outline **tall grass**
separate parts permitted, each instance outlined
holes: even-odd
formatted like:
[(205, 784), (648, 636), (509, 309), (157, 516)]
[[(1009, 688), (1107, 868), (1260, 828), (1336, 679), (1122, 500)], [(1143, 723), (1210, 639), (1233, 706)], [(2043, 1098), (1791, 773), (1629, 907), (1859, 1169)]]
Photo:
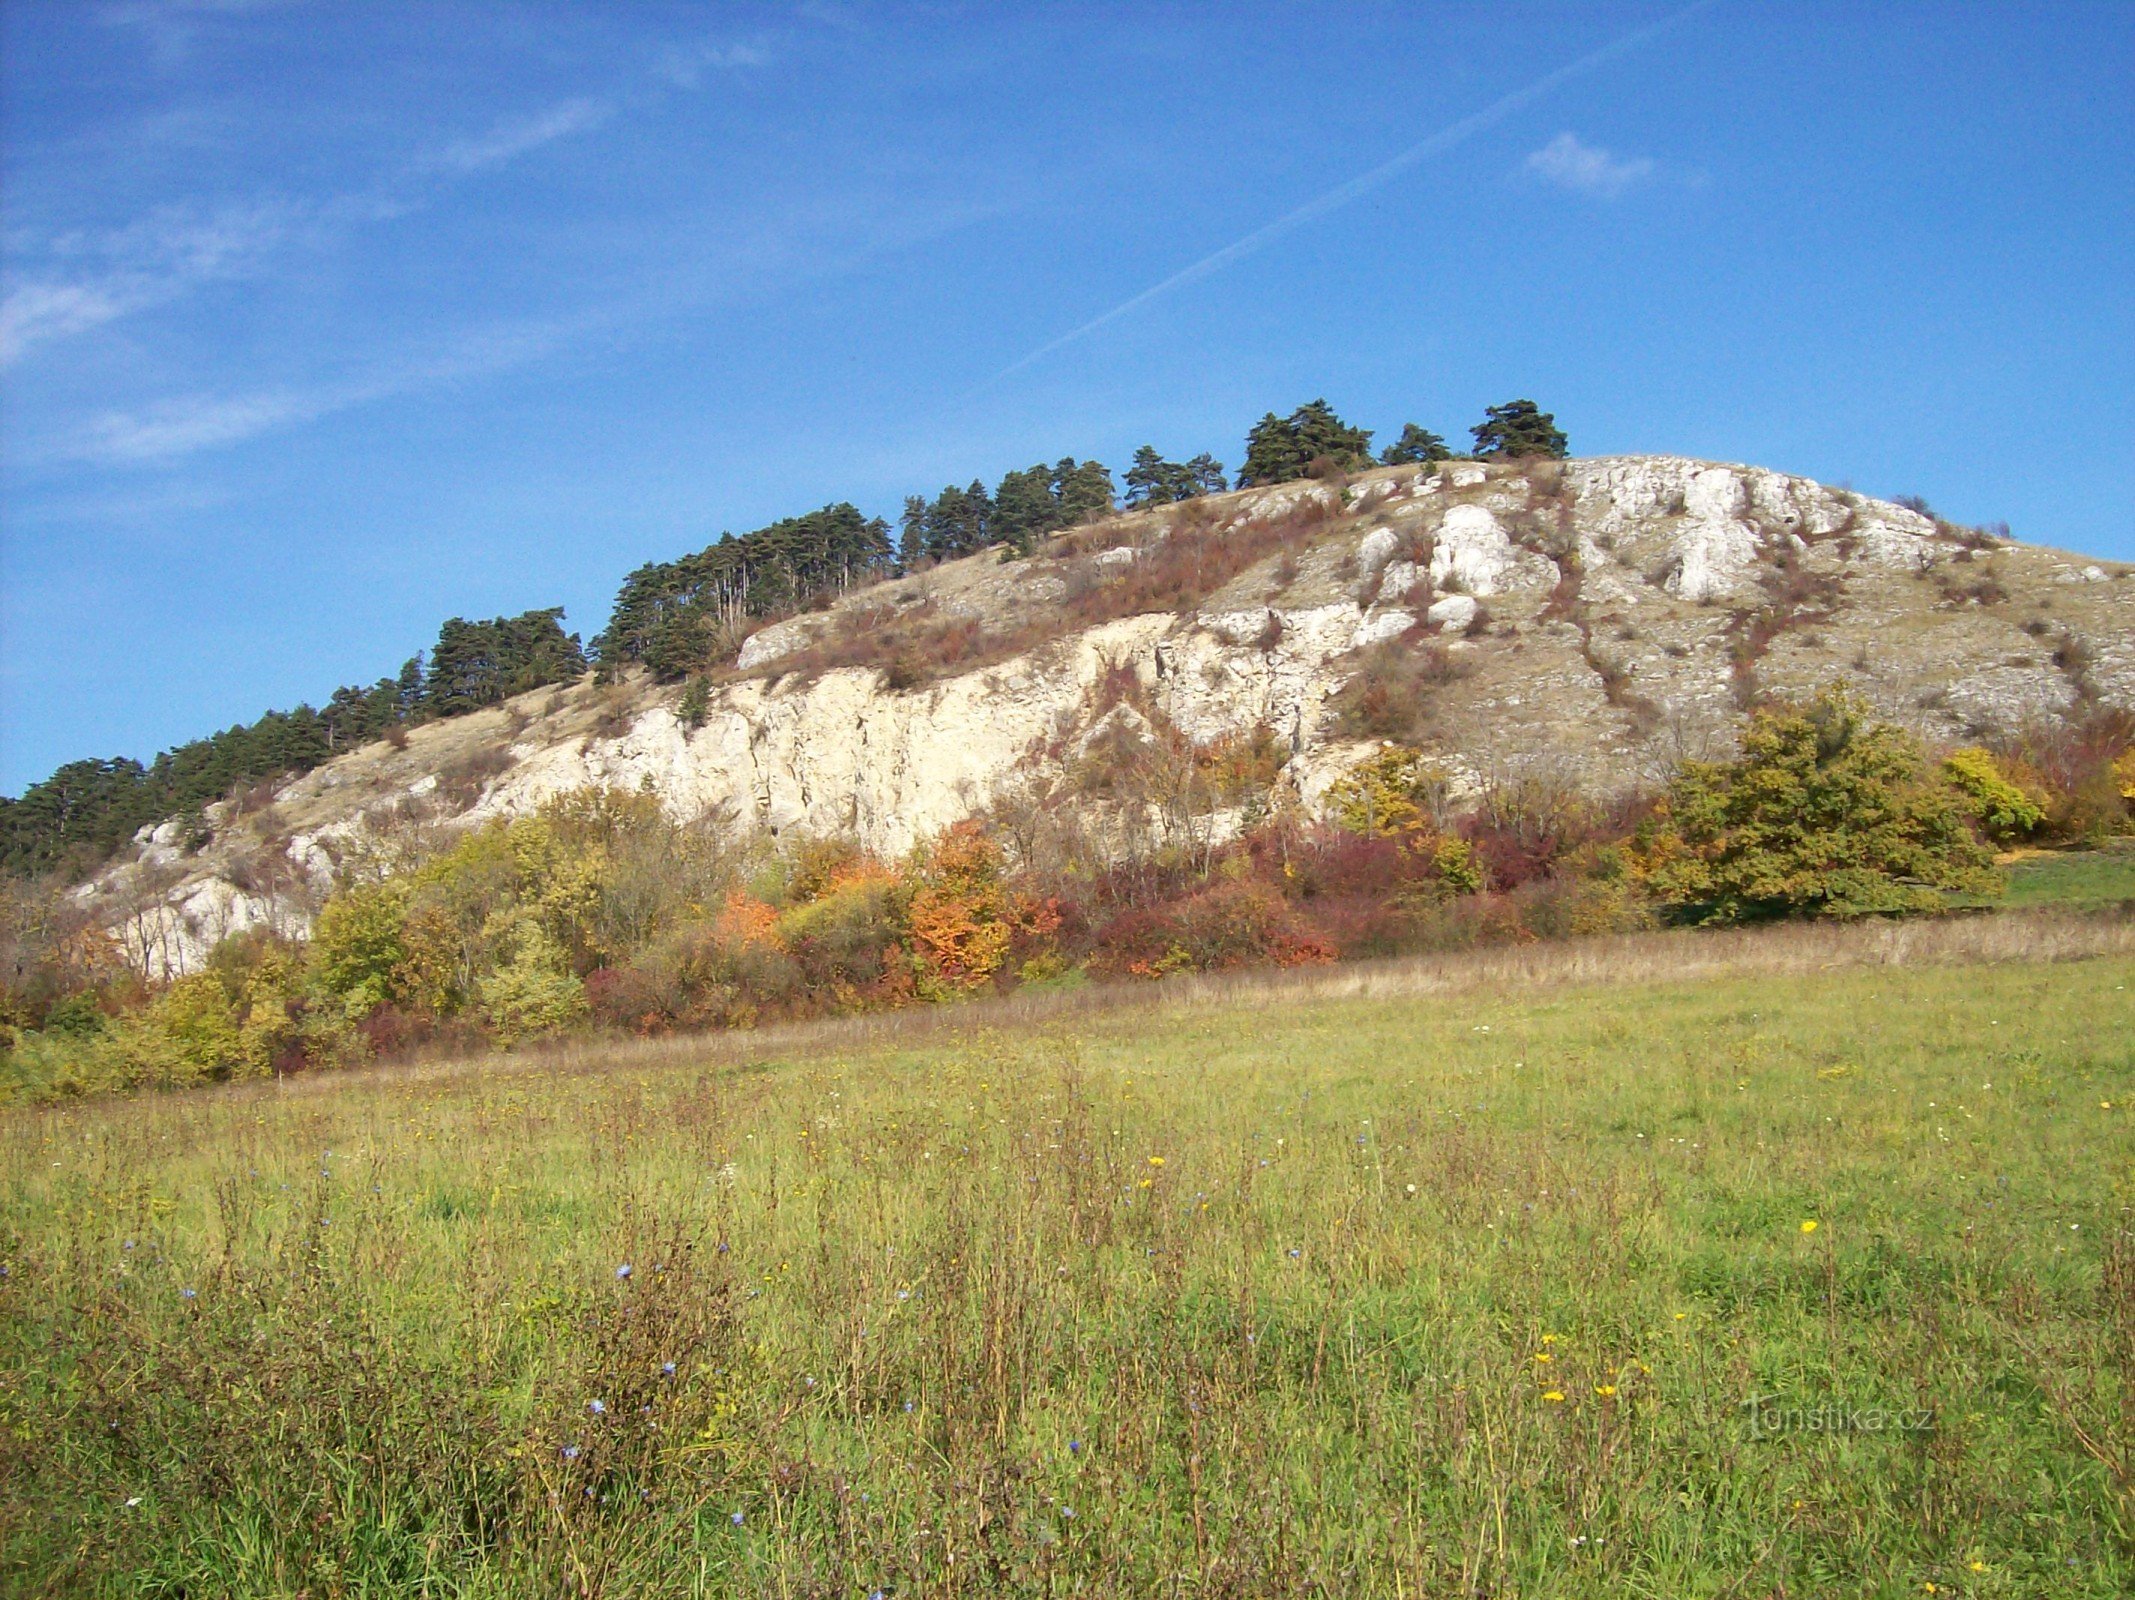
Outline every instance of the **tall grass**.
[(0, 1125), (0, 1580), (11, 1593), (168, 1595), (849, 1594), (1921, 1595), (2123, 1595), (2135, 1581), (2135, 1251), (2129, 1237), (2134, 956), (2123, 923), (2033, 923), (2062, 959), (1980, 962), (2001, 919), (1906, 950), (1868, 932), (1810, 940), (1634, 941), (1351, 971), (932, 1019), (924, 1030), (675, 1042), (620, 1059), (337, 1080), (12, 1113)]

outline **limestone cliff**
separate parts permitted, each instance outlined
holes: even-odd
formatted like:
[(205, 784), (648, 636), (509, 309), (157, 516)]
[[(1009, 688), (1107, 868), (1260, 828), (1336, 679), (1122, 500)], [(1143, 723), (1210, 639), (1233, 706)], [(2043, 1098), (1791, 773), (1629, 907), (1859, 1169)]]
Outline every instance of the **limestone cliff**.
[[(550, 690), (360, 750), (282, 786), (265, 809), (210, 808), (210, 838), (189, 851), (173, 822), (144, 832), (131, 852), (82, 889), (146, 969), (182, 970), (223, 934), (263, 922), (299, 932), (339, 871), (476, 821), (530, 812), (550, 796), (595, 783), (650, 788), (676, 816), (723, 814), (737, 827), (850, 834), (890, 854), (1012, 793), (1026, 805), (1104, 808), (1064, 781), (1127, 692), (1135, 738), (1162, 721), (1197, 745), (1267, 730), (1282, 764), (1269, 797), (1310, 806), (1365, 743), (1343, 730), (1336, 703), (1352, 678), (1414, 656), (1431, 670), (1397, 677), (1444, 764), (1468, 781), (1535, 770), (1598, 789), (1656, 780), (1680, 757), (1724, 752), (1748, 700), (1848, 680), (1886, 715), (1938, 741), (2109, 706), (2135, 710), (2135, 570), (1945, 526), (1918, 512), (1765, 470), (1660, 456), (1540, 464), (1380, 469), (1344, 485), (1292, 484), (1111, 519), (1017, 562), (986, 554), (862, 590), (754, 633), (717, 677), (701, 724), (683, 725), (679, 687), (638, 681)], [(1117, 614), (1138, 567), (1163, 559), (1166, 540), (1266, 537), (1300, 529), (1176, 608)], [(961, 630), (977, 666), (918, 673), (888, 658), (919, 616)], [(1230, 828), (1236, 814), (1131, 818), (1137, 825)]]

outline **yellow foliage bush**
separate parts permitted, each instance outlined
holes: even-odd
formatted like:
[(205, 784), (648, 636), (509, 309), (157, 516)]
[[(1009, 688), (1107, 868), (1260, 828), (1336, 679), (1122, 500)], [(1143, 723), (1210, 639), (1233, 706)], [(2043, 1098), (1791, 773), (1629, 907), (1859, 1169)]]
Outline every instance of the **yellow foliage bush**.
[(1435, 832), (1446, 799), (1448, 780), (1442, 769), (1419, 750), (1391, 742), (1350, 768), (1326, 793), (1327, 814), (1343, 828), (1359, 834), (1397, 838)]

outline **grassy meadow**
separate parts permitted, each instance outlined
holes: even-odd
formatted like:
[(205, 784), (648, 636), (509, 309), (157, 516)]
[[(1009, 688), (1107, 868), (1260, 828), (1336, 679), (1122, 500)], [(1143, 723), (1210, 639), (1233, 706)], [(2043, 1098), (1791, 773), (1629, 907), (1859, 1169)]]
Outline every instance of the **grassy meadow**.
[(1311, 973), (822, 1029), (8, 1112), (0, 1131), (0, 1588), (21, 1595), (649, 1595), (2122, 1596), (2135, 1589), (2134, 929), (1994, 917), (1969, 949), (1907, 951), (1868, 930), (1653, 936), (1543, 953)]

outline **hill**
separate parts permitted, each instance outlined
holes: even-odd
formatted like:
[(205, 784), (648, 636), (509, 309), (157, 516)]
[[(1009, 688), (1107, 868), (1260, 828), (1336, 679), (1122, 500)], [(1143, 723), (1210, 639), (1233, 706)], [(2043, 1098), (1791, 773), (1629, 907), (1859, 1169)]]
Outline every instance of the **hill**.
[(1603, 795), (1654, 785), (1681, 759), (1727, 753), (1746, 706), (1847, 682), (1883, 716), (1944, 744), (2135, 710), (2135, 570), (1951, 525), (1921, 511), (1753, 467), (1642, 457), (1425, 462), (1215, 494), (1101, 519), (842, 588), (820, 589), (782, 621), (736, 613), (738, 647), (687, 679), (608, 657), (604, 672), (381, 738), (305, 773), (143, 830), (78, 893), (150, 973), (188, 969), (222, 936), (254, 926), (301, 932), (340, 869), (594, 784), (651, 790), (675, 817), (727, 815), (742, 829), (841, 837), (889, 854), (980, 813), (1029, 853), (1067, 829), (1120, 853), (1165, 841), (1212, 847), (1279, 805), (1318, 806), (1332, 781), (1382, 739), (1430, 751), (1460, 793), (1509, 782)]

